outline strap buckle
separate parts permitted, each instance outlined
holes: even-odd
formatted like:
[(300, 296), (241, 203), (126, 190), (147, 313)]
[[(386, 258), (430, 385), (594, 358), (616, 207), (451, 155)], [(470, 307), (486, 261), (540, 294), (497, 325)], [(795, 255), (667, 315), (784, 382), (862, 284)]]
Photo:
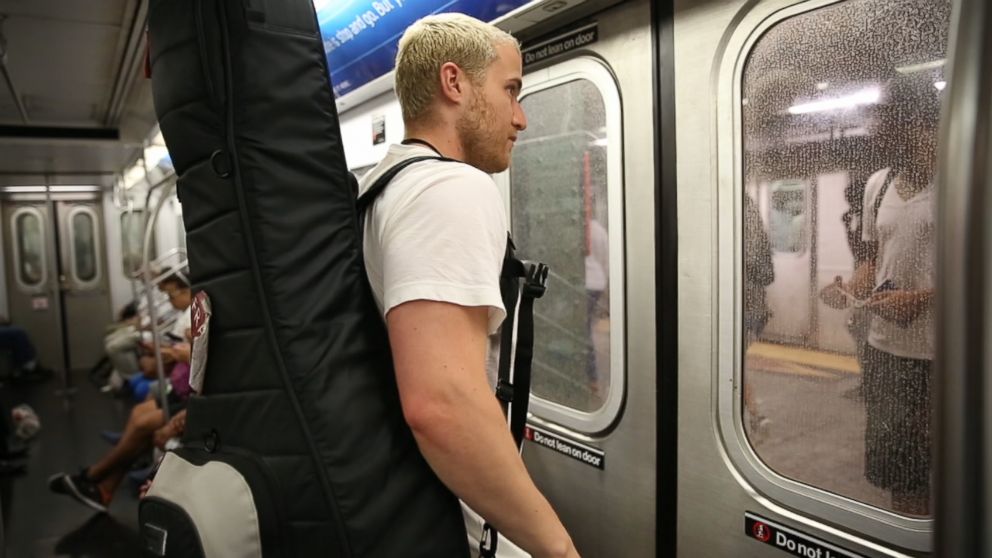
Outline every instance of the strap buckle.
[(497, 398), (506, 403), (512, 403), (513, 400), (514, 388), (513, 384), (502, 378), (498, 380), (496, 388), (496, 394)]
[(525, 273), (525, 280), (523, 288), (524, 295), (535, 299), (543, 297), (547, 289), (549, 277), (549, 268), (546, 264), (539, 262), (524, 261)]
[(495, 558), (498, 539), (498, 535), (495, 529), (487, 522), (484, 525), (480, 542), (480, 558)]

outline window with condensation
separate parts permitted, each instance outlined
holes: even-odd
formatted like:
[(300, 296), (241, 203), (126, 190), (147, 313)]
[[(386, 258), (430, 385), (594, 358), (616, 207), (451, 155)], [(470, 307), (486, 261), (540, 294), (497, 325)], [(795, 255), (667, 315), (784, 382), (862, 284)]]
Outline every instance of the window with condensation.
[[(132, 276), (140, 270), (142, 263), (142, 256), (144, 237), (145, 215), (144, 210), (133, 210), (120, 214), (122, 253), (122, 264), (125, 275)], [(149, 257), (149, 261), (156, 259), (156, 244), (153, 232), (153, 238), (151, 244), (151, 253)]]
[(17, 211), (13, 219), (13, 225), (14, 243), (16, 247), (15, 259), (17, 266), (16, 278), (18, 283), (24, 288), (32, 289), (40, 287), (45, 283), (47, 274), (47, 261), (45, 255), (45, 239), (43, 219), (41, 213), (33, 209)]
[(910, 518), (931, 517), (932, 444), (930, 399), (933, 385), (935, 256), (936, 148), (951, 8), (947, 0), (847, 0), (790, 17), (769, 28), (755, 43), (744, 64), (741, 82), (744, 217), (742, 221), (743, 356), (741, 417), (748, 443), (764, 465), (782, 477)]
[(71, 212), (70, 222), (71, 232), (72, 268), (75, 279), (81, 283), (91, 283), (98, 279), (98, 271), (99, 267), (97, 241), (97, 224), (94, 214), (87, 210), (78, 208)]
[(771, 183), (769, 189), (768, 234), (773, 251), (787, 253), (805, 253), (807, 240), (807, 188), (805, 182), (793, 180), (780, 180)]
[(548, 263), (551, 271), (547, 294), (535, 304), (535, 340), (532, 387), (537, 414), (592, 432), (616, 414), (623, 385), (622, 344), (622, 240), (622, 205), (620, 175), (619, 97), (607, 71), (597, 62), (580, 58), (528, 77), (521, 104), (528, 118), (528, 128), (519, 135), (510, 169), (510, 210), (513, 236), (522, 258)]

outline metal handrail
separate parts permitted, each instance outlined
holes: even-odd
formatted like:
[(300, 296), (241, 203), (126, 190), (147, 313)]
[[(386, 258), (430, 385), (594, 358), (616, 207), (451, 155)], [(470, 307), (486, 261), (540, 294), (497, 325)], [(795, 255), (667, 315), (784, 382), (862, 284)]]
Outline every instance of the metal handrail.
[[(144, 234), (142, 254), (142, 277), (145, 288), (145, 296), (147, 297), (151, 331), (153, 335), (153, 345), (156, 364), (156, 372), (159, 383), (160, 406), (166, 423), (170, 419), (164, 370), (161, 349), (161, 329), (158, 323), (157, 309), (154, 303), (152, 290), (153, 286), (149, 271), (151, 244), (154, 228), (160, 212), (168, 197), (168, 193), (175, 188), (175, 182), (167, 183), (163, 180), (150, 188), (146, 196), (145, 207), (145, 214), (146, 220)], [(152, 193), (164, 183), (165, 187), (158, 199), (153, 212), (149, 212)]]
[[(138, 294), (137, 278), (135, 272), (129, 272), (126, 259), (122, 263), (122, 268), (127, 272), (132, 294), (132, 300), (137, 304), (138, 298)], [(124, 214), (127, 218), (123, 221), (129, 224), (134, 215), (134, 204), (130, 197), (127, 197), (127, 205)], [(127, 255), (132, 253), (130, 242), (130, 234), (122, 234), (122, 243), (123, 253)]]

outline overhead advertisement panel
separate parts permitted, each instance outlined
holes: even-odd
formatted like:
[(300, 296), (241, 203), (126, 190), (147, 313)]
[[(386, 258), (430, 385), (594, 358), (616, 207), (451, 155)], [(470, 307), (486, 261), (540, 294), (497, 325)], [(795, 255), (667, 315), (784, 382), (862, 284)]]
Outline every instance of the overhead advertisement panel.
[(461, 12), (487, 22), (495, 20), (532, 0), (315, 0), (314, 1), (335, 97), (342, 97), (392, 70), (399, 40), (404, 30), (416, 20), (427, 15), (446, 12)]

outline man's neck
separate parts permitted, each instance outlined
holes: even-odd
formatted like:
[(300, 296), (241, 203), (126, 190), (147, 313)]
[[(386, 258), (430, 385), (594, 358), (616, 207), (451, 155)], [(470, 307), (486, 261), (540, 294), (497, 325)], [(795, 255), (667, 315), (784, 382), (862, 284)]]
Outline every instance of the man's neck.
[(411, 140), (417, 140), (428, 144), (436, 150), (442, 156), (460, 161), (464, 161), (464, 152), (462, 146), (455, 133), (422, 127), (408, 126), (406, 132), (404, 141)]

